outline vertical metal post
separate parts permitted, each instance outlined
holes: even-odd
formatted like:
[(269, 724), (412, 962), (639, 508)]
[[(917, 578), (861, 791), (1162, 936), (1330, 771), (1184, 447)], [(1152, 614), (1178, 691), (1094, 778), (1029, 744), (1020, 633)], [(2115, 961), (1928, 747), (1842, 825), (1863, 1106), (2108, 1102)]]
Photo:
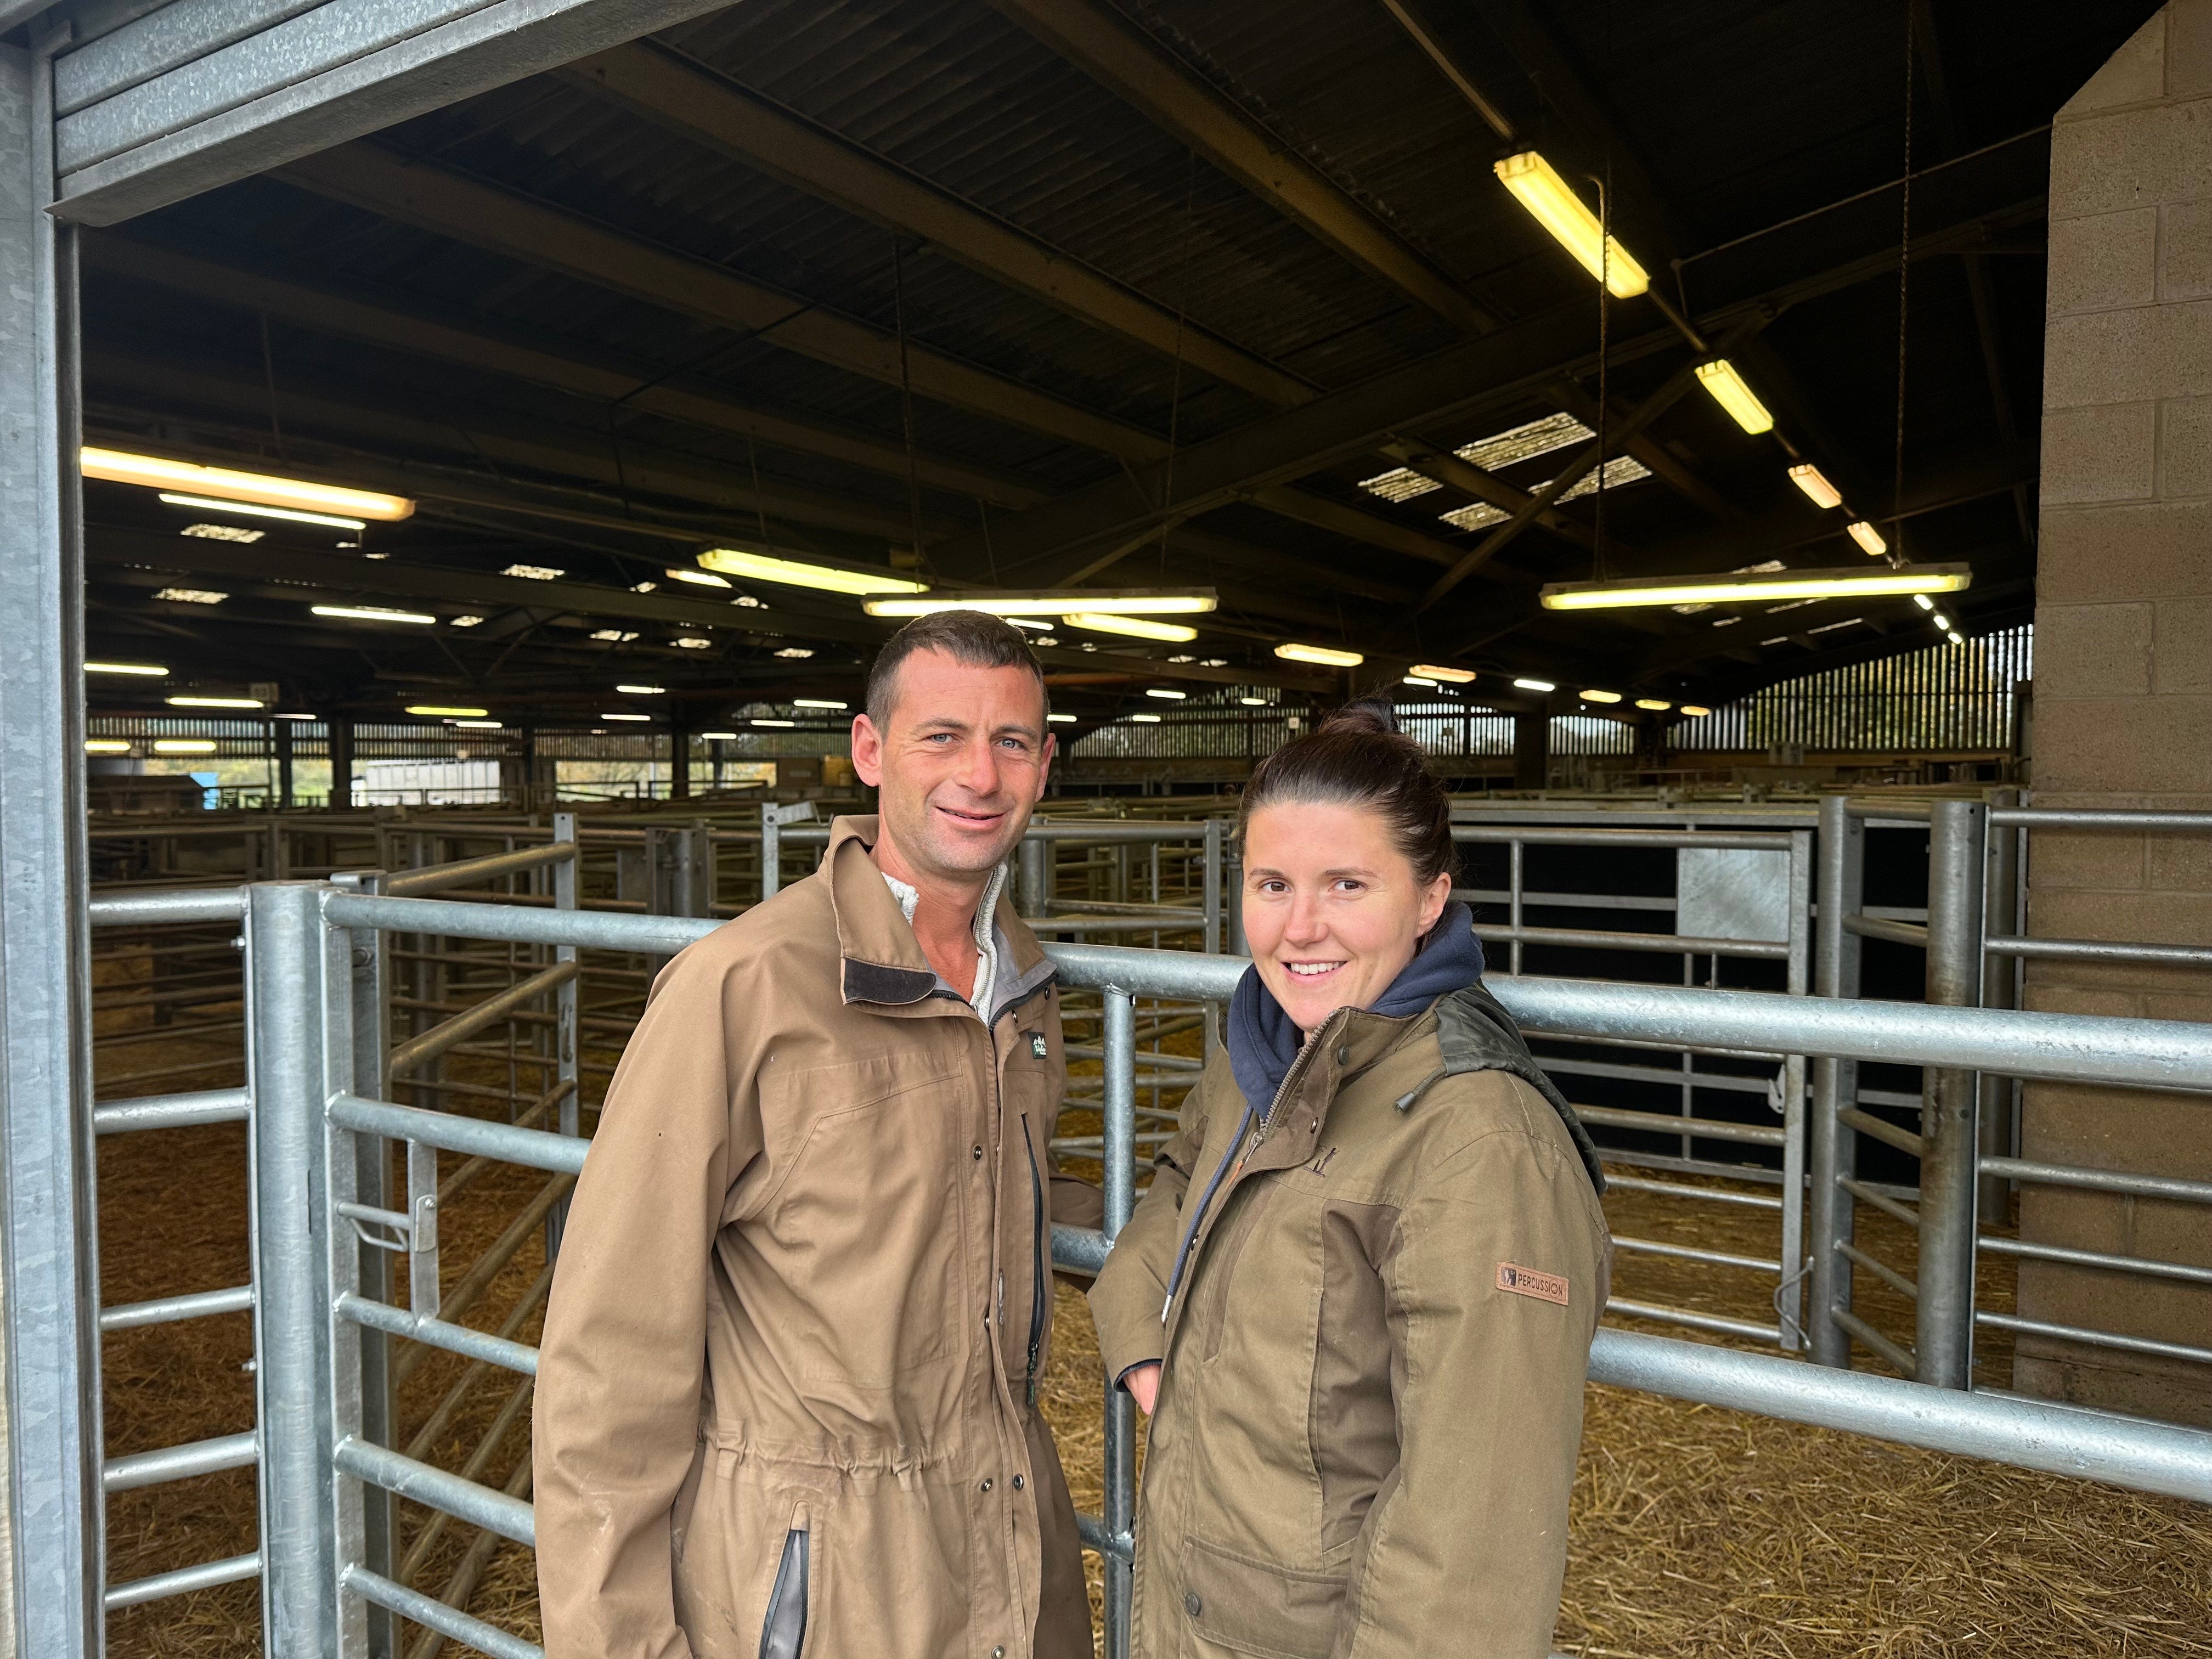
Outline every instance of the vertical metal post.
[[(1109, 1546), (1103, 1565), (1105, 1659), (1128, 1659), (1133, 1567), (1127, 1553), (1133, 1545), (1135, 1484), (1134, 1401), (1109, 1379), (1104, 1389), (1104, 1523)], [(1109, 1246), (1127, 1220), (1133, 1205), (1134, 1007), (1132, 995), (1111, 986), (1103, 991), (1103, 1234)]]
[(1523, 924), (1523, 897), (1524, 846), (1519, 839), (1510, 843), (1509, 920), (1513, 933), (1510, 947), (1510, 973), (1515, 975), (1522, 974), (1522, 943), (1518, 936)]
[(1221, 888), (1223, 892), (1224, 948), (1227, 954), (1249, 957), (1249, 953), (1243, 927), (1242, 903), (1243, 877), (1241, 850), (1233, 834), (1225, 837), (1222, 864)]
[(781, 821), (775, 802), (763, 802), (761, 810), (761, 898), (763, 902), (772, 897), (781, 890)]
[(4, 1145), (5, 1446), (9, 1529), (0, 1568), (12, 1577), (13, 1650), (28, 1659), (74, 1659), (99, 1650), (102, 1577), (97, 1272), (94, 1218), (84, 795), (76, 232), (45, 212), (53, 195), (52, 55), (70, 40), (66, 26), (23, 48), (0, 44), (0, 608), (9, 627), (0, 661), (0, 993), (9, 1013), (0, 1039), (0, 1143)]
[[(2023, 829), (2014, 827), (1991, 830), (1986, 836), (1986, 872), (1983, 937), (2021, 933), (2021, 848)], [(1984, 1156), (2015, 1156), (2012, 1103), (2017, 1091), (2016, 1079), (1984, 1073), (1980, 1080), (1978, 1110), (1978, 1145)], [(2021, 958), (2000, 957), (1993, 961), (1984, 954), (1981, 1006), (2018, 1008)], [(2003, 1222), (2009, 1208), (2010, 1184), (2003, 1177), (1983, 1176), (1978, 1183), (1977, 1215)], [(2016, 807), (2020, 791), (2010, 787), (1993, 791), (1990, 804), (1995, 809)]]
[[(1807, 1135), (1810, 1267), (1809, 1357), (1817, 1364), (1847, 1370), (1850, 1364), (1850, 1338), (1832, 1316), (1851, 1307), (1853, 1267), (1838, 1247), (1853, 1240), (1855, 1201), (1838, 1183), (1856, 1173), (1856, 1133), (1837, 1117), (1839, 1110), (1856, 1102), (1857, 1062), (1822, 1056), (1814, 1061), (1811, 1110)], [(1865, 826), (1843, 795), (1824, 797), (1820, 808), (1818, 913), (1814, 986), (1815, 994), (1826, 998), (1856, 998), (1859, 991), (1861, 940), (1844, 926), (1863, 906)]]
[(1219, 954), (1222, 939), (1223, 880), (1222, 851), (1224, 826), (1220, 819), (1207, 819), (1203, 846), (1203, 905), (1204, 914), (1203, 949), (1206, 954)]
[(1048, 873), (1052, 866), (1054, 850), (1051, 842), (1031, 832), (1018, 843), (1017, 853), (1018, 896), (1020, 915), (1032, 919), (1049, 915)]
[[(1920, 1250), (1916, 1316), (1917, 1381), (1960, 1389), (1971, 1387), (1976, 1225), (1978, 1079), (1972, 1071), (1930, 1066), (1923, 1071), (1923, 1156), (1918, 1212)], [(1926, 1001), (1936, 1006), (1975, 1006), (1980, 1002), (1987, 808), (1976, 801), (1945, 800), (1935, 803), (1930, 835)]]
[[(359, 929), (343, 936), (349, 972), (350, 1090), (374, 1100), (388, 1098), (386, 1067), (391, 1045), (383, 934)], [(356, 1335), (360, 1354), (359, 1425), (363, 1437), (380, 1444), (391, 1444), (393, 1427), (387, 1339), (380, 1333), (362, 1328)], [(394, 1498), (381, 1488), (364, 1487), (360, 1495), (360, 1560), (371, 1571), (391, 1577), (396, 1534)], [(380, 1137), (360, 1135), (353, 1138), (353, 1199), (377, 1208), (387, 1208), (391, 1158), (388, 1142)], [(357, 1242), (353, 1244), (352, 1281), (361, 1294), (380, 1301), (388, 1299), (388, 1255), (381, 1249)], [(400, 1648), (395, 1617), (382, 1608), (366, 1608), (369, 1659), (394, 1659)], [(338, 883), (372, 895), (383, 888), (384, 872), (370, 872)], [(332, 1237), (334, 1252), (346, 1246), (348, 1237)]]
[[(276, 763), (276, 805), (280, 811), (291, 811), (294, 805), (294, 762), (293, 720), (276, 720), (270, 722), (272, 744)], [(276, 860), (278, 866), (278, 878), (282, 878), (282, 858)]]
[[(1784, 1273), (1774, 1299), (1783, 1348), (1794, 1352), (1805, 1346), (1803, 1310), (1806, 1133), (1805, 1113), (1806, 1056), (1794, 1054), (1785, 1056), (1783, 1071), (1784, 1178), (1780, 1255)], [(1790, 832), (1787, 992), (1802, 997), (1811, 990), (1813, 848), (1811, 831)]]
[[(557, 1111), (557, 1132), (573, 1137), (580, 1131), (580, 1016), (581, 988), (580, 973), (556, 988), (555, 998), (557, 1085), (564, 1090)], [(553, 893), (556, 909), (574, 911), (576, 908), (581, 872), (576, 815), (571, 811), (553, 814), (552, 839), (572, 846), (572, 856), (552, 866)], [(569, 1202), (565, 1194), (548, 1214), (546, 1245), (548, 1261), (556, 1259)], [(555, 946), (554, 959), (556, 963), (579, 962), (577, 946)]]
[[(319, 884), (263, 884), (247, 890), (248, 1064), (253, 1094), (250, 1139), (257, 1403), (259, 1427), (264, 1647), (271, 1654), (332, 1655), (338, 1650), (336, 1519), (326, 1402), (332, 1377), (330, 1237), (322, 1204), (326, 1171), (326, 1110), (332, 1056), (326, 1044), (325, 949)], [(350, 1052), (334, 1057), (349, 1070)]]

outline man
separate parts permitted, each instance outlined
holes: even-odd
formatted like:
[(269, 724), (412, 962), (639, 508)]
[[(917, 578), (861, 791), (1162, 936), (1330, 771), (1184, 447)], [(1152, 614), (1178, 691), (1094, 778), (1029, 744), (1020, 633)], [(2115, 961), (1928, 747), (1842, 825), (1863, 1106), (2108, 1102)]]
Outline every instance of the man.
[[(614, 1079), (571, 1212), (549, 1307), (535, 1403), (535, 1492), (543, 1630), (553, 1659), (1087, 1659), (1092, 1650), (1075, 1521), (1050, 1434), (1035, 1408), (1050, 1326), (1051, 1135), (1065, 1078), (1053, 969), (1000, 896), (1006, 860), (1043, 789), (1053, 751), (1042, 672), (1016, 629), (981, 612), (949, 611), (915, 620), (883, 647), (852, 733), (855, 772), (879, 791), (880, 817), (837, 819), (820, 870), (684, 951), (662, 973)], [(1072, 1182), (1060, 1218), (1096, 1221), (1097, 1194)]]

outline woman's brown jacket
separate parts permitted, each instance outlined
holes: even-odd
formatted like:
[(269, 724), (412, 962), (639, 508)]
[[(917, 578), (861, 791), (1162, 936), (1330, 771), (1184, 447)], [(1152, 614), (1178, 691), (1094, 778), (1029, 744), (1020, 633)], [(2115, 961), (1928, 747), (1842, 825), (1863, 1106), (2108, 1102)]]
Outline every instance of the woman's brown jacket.
[(1050, 1139), (1065, 1075), (1051, 964), (1008, 907), (996, 912), (1000, 955), (988, 1022), (937, 978), (868, 852), (874, 819), (838, 820), (822, 870), (683, 951), (662, 973), (623, 1059), (576, 1191), (551, 1294), (535, 1400), (537, 1538), (544, 1634), (550, 1659), (1087, 1659), (1092, 1650), (1074, 1519), (1050, 1436), (1034, 1406), (1049, 1331)]
[[(1416, 1655), (1538, 1659), (1547, 1653), (1560, 1590), (1588, 1350), (1605, 1298), (1610, 1249), (1591, 1160), (1501, 1007), (1472, 987), (1407, 1019), (1342, 1009), (1307, 1040), (1259, 1129), (1231, 1146), (1245, 1103), (1222, 1049), (1186, 1101), (1182, 1127), (1090, 1294), (1109, 1376), (1164, 1357), (1139, 1508), (1133, 1652), (1142, 1659), (1240, 1654), (1280, 1659), (1415, 1659)], [(1194, 1231), (1190, 1214), (1223, 1174)]]

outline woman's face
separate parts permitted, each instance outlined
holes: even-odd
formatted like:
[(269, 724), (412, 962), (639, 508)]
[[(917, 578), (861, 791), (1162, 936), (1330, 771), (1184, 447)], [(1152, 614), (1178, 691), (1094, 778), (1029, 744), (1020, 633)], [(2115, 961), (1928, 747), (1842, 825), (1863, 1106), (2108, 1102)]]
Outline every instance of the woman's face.
[(1395, 848), (1382, 813), (1370, 807), (1287, 803), (1260, 808), (1247, 823), (1242, 902), (1245, 936), (1262, 981), (1301, 1030), (1312, 1031), (1340, 1006), (1367, 1007), (1382, 994), (1412, 958), (1419, 941), (1441, 915), (1451, 891), (1449, 874), (1421, 884), (1410, 861)]

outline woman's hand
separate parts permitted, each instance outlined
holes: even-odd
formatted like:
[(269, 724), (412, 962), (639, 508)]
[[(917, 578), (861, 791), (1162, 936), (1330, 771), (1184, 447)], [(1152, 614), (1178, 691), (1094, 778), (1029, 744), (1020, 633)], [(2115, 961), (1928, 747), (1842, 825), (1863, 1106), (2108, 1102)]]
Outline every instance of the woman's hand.
[(1160, 1362), (1152, 1362), (1131, 1370), (1123, 1379), (1124, 1386), (1147, 1417), (1152, 1414), (1157, 1397), (1162, 1367)]

